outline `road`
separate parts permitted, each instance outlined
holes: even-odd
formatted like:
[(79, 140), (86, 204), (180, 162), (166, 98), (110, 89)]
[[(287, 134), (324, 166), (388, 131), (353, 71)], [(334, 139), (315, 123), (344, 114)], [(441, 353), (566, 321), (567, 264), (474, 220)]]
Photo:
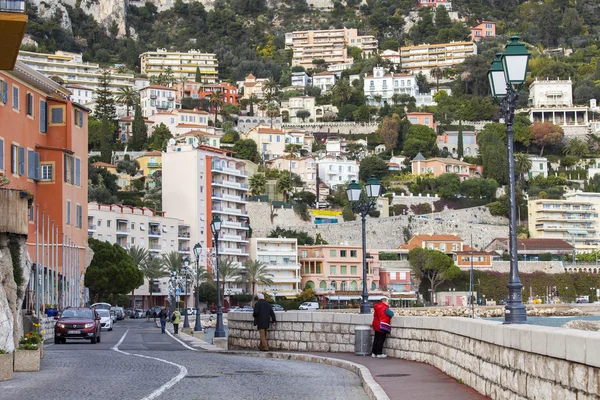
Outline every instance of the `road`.
[(95, 399), (136, 400), (169, 399), (186, 400), (297, 399), (326, 392), (328, 399), (361, 400), (368, 398), (357, 375), (349, 371), (326, 365), (296, 361), (256, 358), (189, 350), (166, 334), (161, 334), (152, 321), (148, 322), (142, 319), (118, 321), (112, 332), (102, 331), (101, 343), (93, 345), (86, 341), (72, 341), (65, 344), (46, 345), (44, 358), (41, 362), (41, 371), (36, 373), (16, 373), (12, 381), (0, 382), (1, 400), (43, 399), (80, 400)]

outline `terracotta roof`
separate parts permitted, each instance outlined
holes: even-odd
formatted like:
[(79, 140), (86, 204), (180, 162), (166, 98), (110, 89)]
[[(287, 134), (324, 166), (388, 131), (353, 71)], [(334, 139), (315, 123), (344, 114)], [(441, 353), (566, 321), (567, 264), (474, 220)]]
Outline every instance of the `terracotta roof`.
[(251, 73), (247, 75), (246, 78), (247, 79), (253, 79), (256, 77)]
[(433, 115), (432, 113), (424, 112), (410, 112), (405, 114), (406, 116), (413, 115)]
[(420, 235), (416, 235), (411, 238), (408, 243), (401, 244), (398, 248), (410, 250), (417, 247), (421, 247), (421, 242), (433, 242), (456, 241), (463, 242), (463, 239), (455, 235), (450, 235), (436, 234), (432, 235), (428, 234), (422, 234)]
[[(563, 239), (541, 238), (529, 238), (525, 239), (518, 239), (518, 249), (527, 251), (534, 250), (554, 250), (565, 249), (572, 250), (573, 246), (569, 243)], [(508, 245), (508, 238), (497, 238), (494, 240), (503, 241)]]
[(158, 89), (165, 90), (176, 91), (176, 89), (167, 87), (166, 86), (156, 85), (150, 85), (146, 87), (141, 90), (150, 89)]
[(209, 113), (203, 110), (200, 110), (196, 109), (192, 110), (176, 109), (177, 113), (186, 113), (201, 114), (205, 115), (203, 114), (209, 115)]
[[(433, 158), (425, 160), (425, 162), (434, 161), (438, 161), (445, 164), (457, 165), (468, 166), (472, 165), (468, 163), (463, 161), (451, 158), (445, 158), (435, 157), (437, 158)], [(416, 160), (412, 160), (413, 163)]]
[(94, 163), (90, 165), (94, 167), (112, 168), (116, 168), (116, 166), (111, 164), (99, 161)]
[(144, 156), (162, 156), (162, 152), (160, 151), (158, 151), (154, 150), (156, 151), (152, 151), (145, 153), (144, 152)]
[(283, 134), (285, 133), (281, 130), (277, 129), (273, 129), (259, 126), (260, 127), (254, 128), (260, 133), (268, 133), (279, 134)]
[(200, 124), (193, 124), (181, 123), (176, 126), (178, 127), (208, 127), (208, 125)]
[(219, 136), (205, 131), (197, 130), (192, 130), (180, 135), (178, 135), (178, 137), (187, 136), (199, 135), (204, 136), (210, 136), (219, 137)]

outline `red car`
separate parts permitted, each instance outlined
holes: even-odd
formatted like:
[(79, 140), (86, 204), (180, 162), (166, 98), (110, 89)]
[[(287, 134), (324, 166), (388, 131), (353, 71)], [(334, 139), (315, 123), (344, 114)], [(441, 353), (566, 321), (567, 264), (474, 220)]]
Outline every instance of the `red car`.
[(67, 339), (77, 339), (90, 340), (92, 344), (99, 343), (101, 339), (101, 328), (100, 317), (94, 309), (86, 307), (70, 307), (65, 309), (57, 319), (55, 326), (54, 344), (65, 343)]
[[(210, 310), (211, 313), (216, 314), (217, 312), (217, 306), (213, 305)], [(223, 313), (227, 313), (229, 312), (229, 308), (224, 306), (222, 306), (221, 309)]]

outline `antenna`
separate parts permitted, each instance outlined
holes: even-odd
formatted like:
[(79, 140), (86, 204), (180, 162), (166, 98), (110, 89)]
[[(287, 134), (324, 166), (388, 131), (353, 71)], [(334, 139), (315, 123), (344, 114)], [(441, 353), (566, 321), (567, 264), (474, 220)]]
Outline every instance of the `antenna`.
[(168, 143), (170, 146), (174, 146), (176, 144), (176, 140), (174, 138), (170, 138), (168, 142)]

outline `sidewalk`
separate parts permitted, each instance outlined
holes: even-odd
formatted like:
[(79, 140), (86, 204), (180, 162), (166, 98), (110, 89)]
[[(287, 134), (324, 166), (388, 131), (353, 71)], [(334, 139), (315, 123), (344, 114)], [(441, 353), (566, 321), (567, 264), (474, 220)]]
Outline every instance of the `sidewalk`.
[(367, 356), (357, 356), (351, 353), (322, 353), (314, 352), (309, 354), (348, 361), (362, 365), (368, 368), (376, 382), (382, 387), (391, 400), (398, 399), (406, 400), (419, 399), (470, 400), (483, 400), (489, 398), (460, 383), (429, 364), (388, 357), (384, 359), (374, 358)]

